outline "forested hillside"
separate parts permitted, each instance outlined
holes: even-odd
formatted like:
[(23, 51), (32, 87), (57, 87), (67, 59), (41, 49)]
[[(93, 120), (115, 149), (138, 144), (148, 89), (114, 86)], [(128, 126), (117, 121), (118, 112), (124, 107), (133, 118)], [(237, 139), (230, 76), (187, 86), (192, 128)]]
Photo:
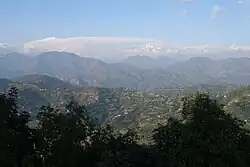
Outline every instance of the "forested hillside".
[(18, 90), (15, 88), (10, 88), (6, 94), (0, 94), (1, 119), (0, 124), (1, 131), (0, 142), (0, 158), (2, 166), (11, 167), (52, 167), (70, 166), (75, 167), (85, 166), (92, 167), (108, 167), (113, 166), (118, 167), (137, 167), (141, 166), (146, 167), (160, 167), (191, 166), (195, 167), (206, 166), (221, 166), (225, 167), (234, 166), (248, 167), (250, 164), (249, 159), (250, 151), (250, 131), (246, 129), (244, 121), (239, 120), (226, 113), (222, 106), (211, 100), (207, 94), (201, 93), (197, 93), (192, 96), (184, 98), (180, 107), (178, 118), (172, 117), (166, 118), (167, 123), (164, 125), (159, 125), (151, 131), (152, 143), (140, 144), (141, 135), (132, 129), (123, 132), (119, 132), (108, 124), (101, 125), (97, 123), (92, 119), (91, 114), (85, 107), (71, 101), (60, 108), (56, 108), (49, 106), (43, 106), (37, 115), (37, 126), (33, 127), (28, 126), (31, 120), (29, 114), (17, 106), (18, 100)]
[(177, 118), (180, 116), (179, 111), (182, 97), (191, 95), (197, 91), (208, 92), (212, 99), (217, 99), (219, 103), (225, 104), (225, 110), (230, 113), (237, 116), (243, 120), (250, 120), (249, 114), (250, 104), (249, 97), (250, 91), (249, 87), (241, 87), (239, 88), (234, 85), (200, 85), (189, 87), (180, 87), (161, 89), (149, 92), (139, 92), (134, 90), (123, 88), (117, 88), (109, 89), (107, 88), (85, 87), (77, 85), (72, 85), (67, 82), (52, 77), (41, 75), (27, 75), (29, 76), (19, 77), (13, 80), (1, 79), (0, 85), (1, 91), (5, 92), (12, 86), (16, 86), (19, 90), (19, 106), (30, 112), (32, 117), (35, 118), (41, 106), (49, 104), (59, 109), (72, 99), (81, 104), (85, 105), (91, 116), (97, 122), (102, 124), (109, 123), (115, 128), (124, 131), (129, 128), (137, 128), (138, 133), (144, 136), (143, 142), (147, 142), (153, 129), (159, 124), (165, 124), (167, 119), (171, 117)]

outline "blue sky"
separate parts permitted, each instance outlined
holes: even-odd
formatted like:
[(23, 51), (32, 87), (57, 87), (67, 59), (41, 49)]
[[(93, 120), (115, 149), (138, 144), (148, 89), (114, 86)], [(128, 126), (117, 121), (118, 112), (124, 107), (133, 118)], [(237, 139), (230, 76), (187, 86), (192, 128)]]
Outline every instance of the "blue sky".
[(84, 36), (124, 37), (129, 37), (150, 38), (163, 40), (169, 43), (178, 44), (232, 44), (232, 43), (245, 45), (250, 44), (250, 0), (245, 0), (240, 3), (236, 0), (140, 0), (0, 0), (0, 19), (1, 23), (0, 32), (0, 42), (20, 43), (52, 36), (59, 37)]

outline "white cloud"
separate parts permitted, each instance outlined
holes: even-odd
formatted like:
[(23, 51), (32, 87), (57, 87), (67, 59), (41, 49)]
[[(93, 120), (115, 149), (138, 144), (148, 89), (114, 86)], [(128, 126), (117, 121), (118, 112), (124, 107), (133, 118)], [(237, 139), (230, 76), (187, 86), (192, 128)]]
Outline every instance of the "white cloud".
[(244, 3), (244, 0), (237, 0), (236, 2), (241, 5), (242, 4)]
[(219, 17), (225, 13), (225, 8), (221, 6), (217, 5), (214, 5), (211, 10), (211, 15), (212, 19), (217, 19), (215, 18)]
[(183, 16), (186, 17), (188, 16), (188, 10), (187, 9), (183, 9), (182, 12)]
[(33, 41), (26, 43), (26, 45), (31, 44), (37, 43), (50, 42), (59, 42), (63, 43), (68, 42), (87, 42), (104, 43), (120, 43), (135, 42), (139, 42), (154, 41), (153, 39), (141, 38), (131, 38), (113, 37), (76, 37), (60, 38), (52, 37), (49, 37), (42, 39), (34, 41)]
[(250, 46), (241, 46), (237, 45), (223, 46), (212, 45), (208, 44), (202, 45), (176, 45), (153, 39), (133, 38), (127, 38), (105, 37), (82, 37), (60, 38), (50, 37), (43, 39), (29, 42), (24, 44), (24, 50), (29, 53), (34, 52), (36, 53), (50, 51), (64, 51), (78, 54), (82, 56), (95, 58), (102, 59), (117, 60), (122, 59), (128, 56), (132, 56), (140, 54), (145, 55), (151, 56), (158, 55), (167, 55), (169, 56), (177, 54), (188, 55), (200, 55), (208, 53), (215, 54), (220, 53), (224, 51), (235, 51), (239, 50), (250, 51)]
[(179, 2), (185, 3), (189, 3), (194, 1), (196, 0), (179, 0)]
[(75, 37), (63, 38), (49, 37), (47, 38), (28, 42), (23, 45), (24, 49), (24, 52), (28, 53), (31, 52), (40, 53), (38, 52), (58, 51), (62, 51), (74, 53), (85, 56), (89, 57), (89, 56), (93, 57), (108, 56), (113, 55), (125, 47), (137, 46), (141, 44), (149, 43), (157, 41), (157, 40), (152, 39), (138, 38), (130, 38), (108, 37)]

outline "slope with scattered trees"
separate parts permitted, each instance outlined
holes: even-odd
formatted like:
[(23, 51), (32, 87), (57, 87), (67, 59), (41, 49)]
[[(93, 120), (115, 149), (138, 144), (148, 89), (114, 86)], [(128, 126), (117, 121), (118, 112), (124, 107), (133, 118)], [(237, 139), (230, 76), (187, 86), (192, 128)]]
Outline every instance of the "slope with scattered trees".
[(166, 125), (160, 126), (153, 131), (153, 143), (150, 145), (144, 145), (138, 144), (138, 136), (133, 130), (129, 130), (123, 133), (118, 132), (107, 124), (103, 125), (97, 124), (92, 119), (85, 107), (80, 105), (73, 101), (66, 104), (64, 108), (57, 109), (50, 106), (43, 106), (37, 116), (38, 124), (35, 128), (31, 128), (27, 125), (30, 120), (29, 113), (21, 110), (17, 107), (18, 92), (16, 88), (11, 88), (8, 93), (0, 95), (1, 119), (0, 124), (1, 132), (0, 145), (1, 165), (11, 167), (23, 167), (30, 166), (53, 167), (69, 166), (76, 167), (80, 166), (99, 167), (105, 167), (116, 166), (123, 167), (153, 166), (160, 167), (191, 166), (196, 167), (205, 166), (221, 166), (225, 167), (236, 166), (246, 167), (250, 165), (250, 139), (249, 130), (244, 128), (244, 122), (233, 117), (224, 111), (223, 106), (218, 105), (216, 101), (210, 99), (208, 95), (203, 93), (198, 93), (193, 96), (189, 97), (183, 99), (180, 112), (181, 117), (177, 118), (169, 118)]
[(217, 99), (220, 104), (225, 104), (224, 109), (228, 112), (247, 122), (247, 126), (250, 119), (248, 111), (250, 110), (249, 91), (249, 87), (233, 88), (235, 85), (224, 85), (220, 86), (216, 85), (200, 85), (189, 87), (173, 87), (166, 89), (160, 89), (153, 92), (139, 92), (134, 90), (123, 88), (108, 89), (106, 88), (98, 88), (82, 87), (71, 85), (67, 82), (52, 77), (41, 75), (29, 75), (14, 80), (0, 79), (0, 86), (2, 92), (6, 92), (12, 85), (19, 89), (19, 93), (18, 106), (23, 110), (30, 112), (32, 120), (36, 120), (36, 116), (41, 106), (49, 104), (53, 107), (59, 109), (73, 99), (79, 103), (85, 105), (90, 114), (95, 120), (95, 122), (102, 124), (109, 123), (116, 129), (118, 129), (122, 132), (129, 128), (136, 128), (137, 133), (142, 136), (140, 141), (148, 143), (151, 139), (152, 130), (157, 127), (158, 124), (165, 124), (167, 119), (171, 117), (179, 118), (180, 116), (179, 111), (181, 99), (184, 96), (188, 96), (197, 91), (208, 92), (212, 99)]

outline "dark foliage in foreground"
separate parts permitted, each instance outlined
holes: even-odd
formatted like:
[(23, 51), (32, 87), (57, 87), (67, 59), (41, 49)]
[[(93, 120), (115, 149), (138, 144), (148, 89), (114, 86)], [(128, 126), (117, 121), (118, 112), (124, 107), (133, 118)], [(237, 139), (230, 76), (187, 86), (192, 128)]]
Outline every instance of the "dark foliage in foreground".
[(1, 166), (12, 167), (60, 167), (67, 166), (76, 167), (80, 166), (99, 167), (137, 167), (141, 166), (146, 167), (150, 167), (154, 166), (159, 167), (198, 167), (202, 166), (207, 167), (227, 167), (236, 166), (245, 167), (250, 165), (250, 138), (249, 131), (244, 128), (244, 122), (234, 118), (223, 110), (223, 106), (219, 106), (216, 102), (211, 100), (208, 95), (200, 93), (188, 98), (183, 99), (183, 104), (181, 112), (183, 118), (178, 120), (170, 118), (167, 125), (158, 127), (153, 134), (154, 144), (147, 146), (137, 144), (138, 137), (133, 130), (129, 130), (124, 134), (119, 133), (114, 130), (108, 125), (97, 125), (89, 116), (84, 106), (81, 106), (74, 102), (71, 102), (62, 109), (58, 110), (50, 106), (43, 106), (37, 117), (38, 123), (35, 129), (28, 126), (30, 118), (28, 113), (23, 111), (17, 107), (17, 100), (18, 98), (17, 89), (11, 88), (7, 94), (0, 94), (0, 126), (1, 130), (0, 143), (0, 156)]

